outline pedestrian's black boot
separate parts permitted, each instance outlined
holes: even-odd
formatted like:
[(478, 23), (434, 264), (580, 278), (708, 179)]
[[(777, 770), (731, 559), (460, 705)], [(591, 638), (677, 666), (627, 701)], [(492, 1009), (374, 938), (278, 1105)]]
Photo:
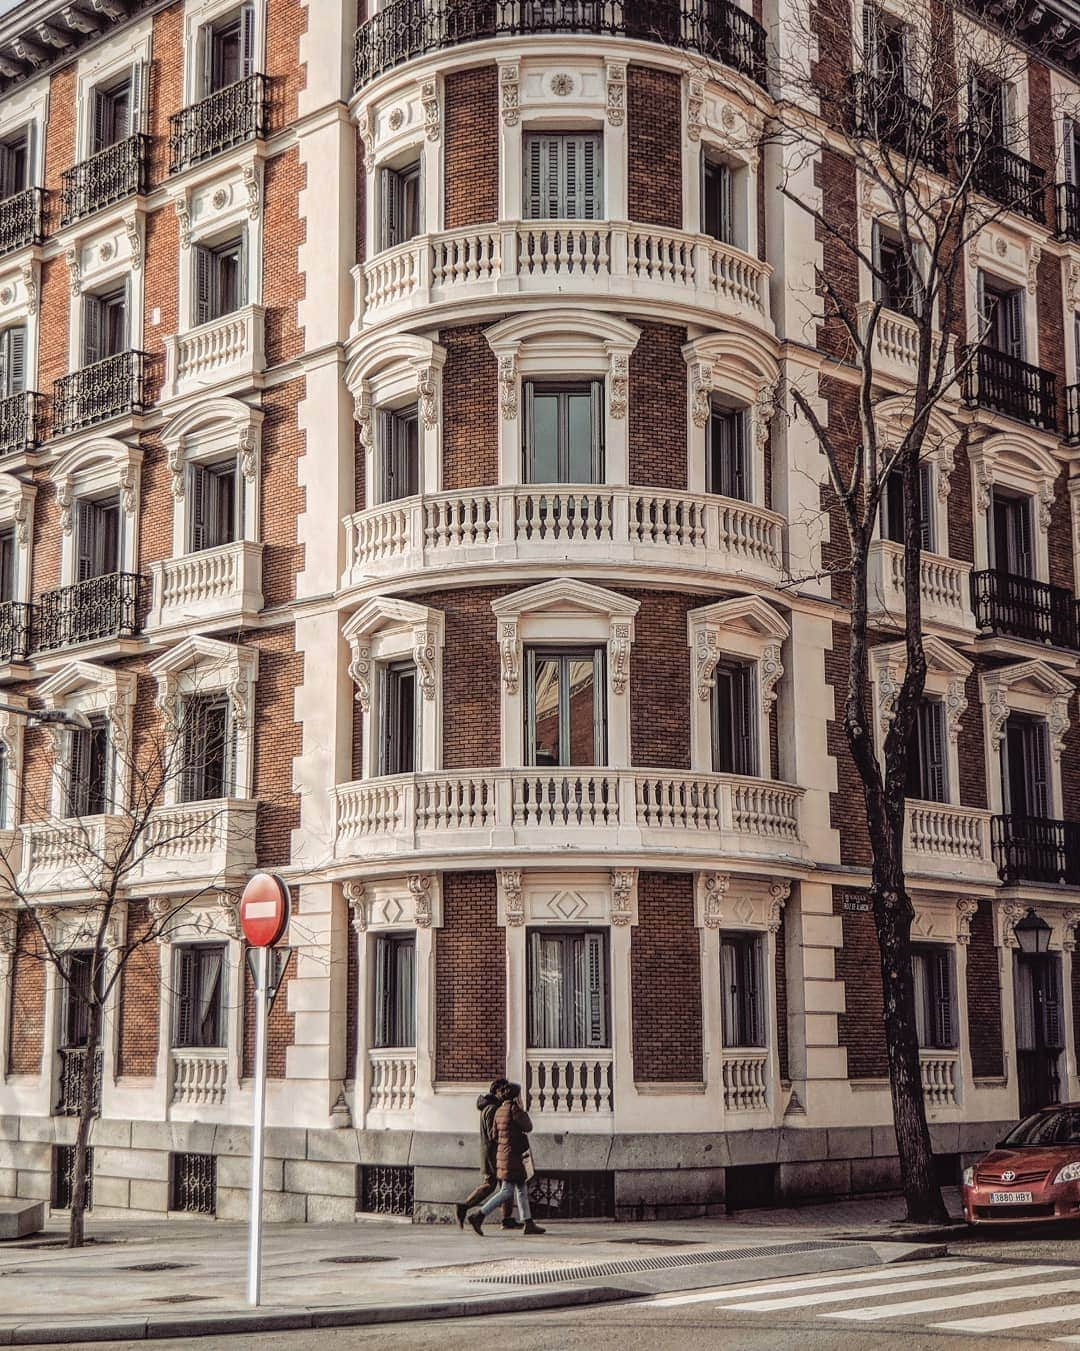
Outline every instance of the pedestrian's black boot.
[(530, 1218), (524, 1225), (523, 1233), (526, 1235), (542, 1235), (547, 1231), (538, 1225)]
[(456, 1219), (460, 1229), (463, 1229), (467, 1213), (467, 1205), (458, 1202), (455, 1206)]
[(504, 1230), (515, 1230), (523, 1227), (520, 1221), (512, 1217), (502, 1219), (501, 1226)]
[(467, 1216), (468, 1222), (478, 1236), (483, 1236), (483, 1216), (479, 1211), (475, 1211)]

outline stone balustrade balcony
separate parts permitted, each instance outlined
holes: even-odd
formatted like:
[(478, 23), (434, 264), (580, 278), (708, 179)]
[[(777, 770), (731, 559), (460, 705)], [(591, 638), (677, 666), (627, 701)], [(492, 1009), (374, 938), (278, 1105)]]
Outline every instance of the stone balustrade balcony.
[(924, 1098), (927, 1107), (930, 1111), (959, 1107), (961, 1074), (958, 1050), (936, 1049), (920, 1049), (920, 1067)]
[(803, 789), (783, 783), (743, 776), (644, 769), (603, 769), (557, 770), (541, 769), (483, 769), (374, 778), (337, 786), (335, 793), (334, 857), (340, 861), (418, 853), (444, 855), (480, 849), (566, 850), (650, 850), (790, 861), (807, 856), (799, 819)]
[[(907, 316), (888, 309), (882, 309), (878, 315), (873, 334), (873, 358), (875, 375), (879, 378), (893, 381), (905, 385), (913, 384), (916, 377), (919, 348), (919, 332), (916, 322)], [(860, 305), (858, 311), (860, 333), (865, 340), (869, 327), (869, 319), (875, 304), (868, 300)], [(951, 378), (955, 369), (955, 339), (949, 336), (945, 370), (946, 378)], [(935, 334), (931, 360), (936, 362), (939, 350), (940, 335)]]
[(370, 579), (400, 579), (410, 574), (486, 567), (496, 562), (550, 566), (553, 557), (579, 569), (598, 564), (606, 570), (615, 564), (643, 565), (680, 573), (724, 574), (776, 584), (783, 564), (784, 520), (779, 514), (748, 502), (671, 490), (581, 485), (540, 485), (508, 488), (483, 488), (405, 499), (370, 508), (346, 518), (346, 588), (360, 586)]
[(263, 544), (242, 540), (230, 544), (152, 563), (150, 569), (152, 580), (152, 603), (145, 627), (151, 636), (173, 629), (184, 630), (194, 625), (202, 632), (243, 627), (254, 623), (263, 606), (262, 575)]
[(968, 880), (994, 885), (998, 880), (998, 869), (993, 857), (991, 837), (991, 812), (982, 809), (909, 799), (906, 804), (905, 847), (905, 866), (909, 874)]
[(169, 400), (213, 390), (219, 392), (226, 387), (232, 390), (252, 387), (265, 369), (265, 312), (262, 306), (248, 305), (183, 332), (165, 336), (165, 383), (161, 398)]
[[(922, 617), (923, 623), (947, 630), (953, 636), (971, 639), (975, 633), (975, 619), (971, 601), (970, 579), (973, 564), (923, 551), (920, 558)], [(868, 610), (869, 618), (903, 629), (905, 614), (904, 581), (905, 566), (903, 545), (889, 540), (878, 540), (871, 544), (869, 557)]]
[(355, 331), (392, 319), (503, 297), (540, 295), (558, 298), (562, 305), (578, 299), (648, 299), (714, 315), (746, 319), (770, 331), (768, 284), (771, 267), (743, 250), (710, 237), (658, 226), (602, 221), (533, 220), (501, 223), (415, 237), (406, 244), (383, 251), (355, 268)]
[(587, 1048), (527, 1049), (525, 1059), (525, 1092), (527, 1111), (553, 1129), (555, 1120), (563, 1120), (570, 1129), (583, 1118), (612, 1116), (614, 1108), (614, 1060), (611, 1048)]
[(200, 1108), (223, 1106), (226, 1100), (228, 1075), (227, 1048), (175, 1048), (171, 1051), (172, 1073), (171, 1104)]
[(222, 798), (202, 802), (184, 803), (160, 808), (152, 814), (138, 843), (139, 865), (136, 876), (140, 885), (152, 886), (164, 894), (193, 886), (228, 885), (244, 881), (256, 865), (256, 831), (257, 801), (249, 799)]
[(21, 892), (32, 897), (61, 894), (65, 899), (99, 894), (116, 867), (121, 851), (130, 840), (131, 826), (127, 818), (119, 815), (98, 815), (59, 821), (27, 824), (20, 827), (21, 853), (18, 883)]
[(374, 1112), (395, 1113), (407, 1113), (412, 1111), (415, 1103), (417, 1060), (415, 1048), (380, 1048), (370, 1050), (368, 1054), (370, 1070), (369, 1109)]
[(746, 1048), (724, 1047), (721, 1057), (721, 1078), (725, 1112), (740, 1112), (767, 1111), (769, 1104), (769, 1050), (764, 1047), (750, 1047)]

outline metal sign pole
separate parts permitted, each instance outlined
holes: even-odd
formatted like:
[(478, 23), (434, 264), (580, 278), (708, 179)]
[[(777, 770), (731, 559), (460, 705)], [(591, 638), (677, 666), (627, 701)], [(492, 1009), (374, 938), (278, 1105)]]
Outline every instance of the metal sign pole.
[(256, 1027), (252, 1142), (251, 1153), (250, 1208), (247, 1301), (254, 1308), (260, 1304), (263, 1191), (263, 1171), (267, 1045), (269, 948), (260, 945), (255, 951), (256, 978), (255, 983)]

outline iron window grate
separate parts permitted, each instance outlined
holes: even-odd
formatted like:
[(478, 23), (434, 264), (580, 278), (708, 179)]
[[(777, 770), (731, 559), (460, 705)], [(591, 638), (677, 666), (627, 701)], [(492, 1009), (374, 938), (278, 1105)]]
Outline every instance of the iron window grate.
[(390, 1165), (360, 1165), (358, 1169), (356, 1207), (358, 1212), (413, 1217), (414, 1173), (412, 1166)]
[(213, 1155), (196, 1153), (177, 1153), (171, 1155), (171, 1186), (170, 1209), (176, 1212), (205, 1215), (214, 1215), (216, 1211), (216, 1159)]
[(614, 1173), (602, 1171), (567, 1171), (563, 1172), (538, 1172), (531, 1183), (529, 1190), (530, 1207), (534, 1218), (566, 1220), (575, 1219), (613, 1219), (615, 1213), (614, 1190)]
[[(66, 1210), (71, 1208), (74, 1186), (76, 1146), (72, 1145), (55, 1145), (53, 1153), (52, 1208), (58, 1210)], [(93, 1149), (89, 1147), (86, 1152), (86, 1182), (85, 1209), (92, 1209)]]
[(473, 1278), (476, 1283), (511, 1285), (532, 1285), (551, 1284), (593, 1278), (714, 1264), (783, 1255), (833, 1250), (857, 1245), (840, 1242), (822, 1241), (761, 1246), (660, 1255), (541, 1270), (518, 1271)]

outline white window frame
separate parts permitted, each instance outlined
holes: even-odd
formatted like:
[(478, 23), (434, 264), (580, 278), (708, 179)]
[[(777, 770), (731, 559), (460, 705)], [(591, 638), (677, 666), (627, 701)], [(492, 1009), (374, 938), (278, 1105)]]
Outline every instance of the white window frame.
[[(242, 8), (242, 0), (184, 0), (184, 107), (190, 106), (202, 100), (204, 47), (202, 29)], [(266, 5), (256, 0), (254, 11), (253, 72), (265, 71), (266, 19)]]
[[(425, 131), (425, 115), (418, 90), (403, 106), (397, 99), (393, 112), (403, 114), (402, 129), (393, 134), (390, 110), (380, 109), (375, 118), (379, 139), (365, 159), (367, 186), (365, 209), (365, 237), (369, 259), (394, 249), (420, 248), (427, 237), (443, 229), (442, 175), (442, 137), (434, 142)], [(384, 248), (382, 241), (382, 170), (401, 170), (415, 163), (419, 163), (419, 232), (408, 241)]]
[(1060, 465), (1045, 440), (1033, 432), (1018, 429), (980, 439), (971, 437), (967, 454), (971, 465), (975, 570), (986, 570), (989, 566), (988, 510), (993, 486), (1011, 489), (1032, 498), (1032, 515), (1035, 580), (1049, 582), (1049, 557), (1048, 534)]
[[(1021, 292), (1023, 300), (1025, 363), (1040, 366), (1037, 290), (1037, 272), (1042, 253), (1041, 242), (1029, 233), (1012, 227), (1006, 221), (996, 221), (993, 226), (984, 228), (969, 244), (964, 268), (966, 303), (966, 330), (974, 344), (979, 341), (984, 327), (979, 306), (980, 288), (979, 273), (984, 273), (990, 281)], [(1052, 433), (1043, 433), (1051, 442), (1056, 439)]]
[[(20, 804), (23, 770), (23, 747), (26, 716), (10, 710), (0, 712), (0, 744), (3, 754), (0, 772), (3, 776), (0, 819), (0, 831), (14, 830), (18, 823), (21, 809)], [(15, 709), (29, 710), (29, 702), (26, 696), (17, 694), (8, 694), (4, 700)]]
[(746, 410), (745, 429), (753, 506), (764, 507), (766, 453), (779, 373), (778, 365), (756, 343), (732, 332), (712, 334), (691, 340), (683, 346), (682, 353), (687, 366), (688, 491), (704, 495), (707, 482), (707, 428), (713, 401)]
[(436, 772), (442, 765), (442, 727), (444, 618), (441, 612), (403, 600), (378, 596), (370, 598), (349, 618), (342, 631), (350, 652), (349, 673), (356, 687), (356, 699), (362, 716), (363, 778), (379, 778), (379, 714), (380, 666), (409, 658), (417, 667), (418, 745), (418, 773)]
[[(931, 465), (931, 484), (932, 536), (936, 546), (932, 556), (949, 558), (949, 519), (948, 506), (955, 453), (961, 432), (952, 419), (935, 409), (928, 415), (920, 465)], [(873, 410), (880, 455), (885, 460), (900, 446), (910, 427), (911, 417), (911, 399), (903, 395), (881, 401)], [(882, 540), (880, 511), (874, 523), (875, 540)]]
[(522, 486), (525, 404), (522, 387), (525, 380), (604, 380), (604, 484), (627, 485), (629, 470), (629, 410), (630, 360), (640, 338), (640, 329), (624, 321), (598, 312), (579, 308), (524, 312), (487, 329), (484, 335), (497, 361), (500, 411), (499, 426), (500, 485)]
[(1001, 777), (1000, 748), (1009, 714), (1015, 712), (1030, 714), (1046, 722), (1050, 759), (1050, 817), (1056, 819), (1063, 816), (1063, 794), (1061, 765), (1065, 737), (1070, 727), (1069, 704), (1076, 690), (1073, 682), (1041, 660), (1032, 660), (981, 672), (979, 677), (980, 693), (985, 720), (986, 779), (992, 813), (1003, 812), (1003, 788)]
[[(181, 226), (179, 262), (178, 332), (184, 334), (201, 327), (211, 328), (237, 318), (262, 304), (262, 260), (264, 233), (264, 214), (259, 207), (263, 195), (257, 166), (247, 163), (221, 171), (213, 180), (182, 186), (171, 198)], [(212, 249), (239, 236), (243, 241), (246, 269), (244, 305), (229, 314), (200, 325), (196, 323), (197, 267), (196, 245)]]
[[(133, 714), (137, 693), (137, 679), (135, 673), (84, 661), (73, 661), (61, 668), (40, 687), (39, 693), (47, 709), (104, 718), (108, 725), (110, 760), (106, 815), (124, 813), (130, 798), (132, 766), (131, 759)], [(50, 814), (57, 819), (66, 817), (71, 765), (71, 731), (58, 726), (53, 733), (53, 757)]]
[(12, 600), (27, 604), (31, 597), (32, 565), (32, 551), (36, 485), (12, 474), (0, 472), (0, 528), (14, 528), (15, 560)]
[(152, 54), (153, 20), (148, 14), (144, 19), (125, 26), (115, 36), (95, 47), (78, 62), (76, 69), (75, 107), (76, 111), (76, 141), (75, 162), (81, 162), (90, 157), (94, 128), (94, 90), (117, 80), (135, 64), (142, 63), (141, 130), (145, 130), (148, 104), (150, 66)]
[(788, 622), (761, 597), (749, 596), (718, 602), (687, 613), (687, 632), (691, 669), (691, 768), (696, 772), (713, 773), (712, 736), (712, 704), (716, 668), (726, 657), (751, 664), (754, 668), (754, 690), (757, 701), (758, 778), (771, 779), (769, 713), (777, 697), (777, 688), (783, 675), (782, 649), (791, 632)]
[(260, 524), (261, 442), (262, 411), (236, 399), (222, 398), (201, 402), (187, 408), (168, 423), (160, 433), (171, 477), (173, 507), (172, 558), (186, 557), (191, 506), (188, 491), (188, 467), (193, 464), (209, 464), (235, 459), (237, 466), (237, 507), (240, 518), (240, 529), (237, 542), (259, 543)]
[(190, 636), (150, 662), (147, 669), (157, 682), (156, 702), (161, 713), (166, 741), (166, 763), (171, 767), (163, 791), (164, 806), (175, 806), (180, 800), (182, 747), (177, 746), (177, 737), (182, 734), (184, 700), (192, 695), (224, 692), (228, 699), (230, 739), (233, 749), (230, 800), (244, 800), (253, 797), (254, 724), (256, 689), (259, 667), (259, 650), (249, 645), (228, 643), (202, 636)]
[(119, 571), (138, 572), (138, 531), (142, 450), (111, 438), (92, 438), (76, 445), (59, 458), (50, 474), (60, 510), (61, 547), (61, 586), (70, 586), (78, 579), (74, 522), (74, 505), (77, 498), (119, 494), (120, 500)]
[(759, 119), (730, 97), (722, 86), (695, 73), (685, 76), (683, 82), (683, 118), (688, 134), (683, 137), (683, 220), (688, 231), (705, 236), (704, 204), (701, 196), (704, 159), (724, 162), (737, 175), (732, 184), (736, 243), (725, 243), (704, 237), (720, 247), (734, 249), (757, 258), (759, 232), (758, 201), (759, 157), (755, 150), (762, 131)]

